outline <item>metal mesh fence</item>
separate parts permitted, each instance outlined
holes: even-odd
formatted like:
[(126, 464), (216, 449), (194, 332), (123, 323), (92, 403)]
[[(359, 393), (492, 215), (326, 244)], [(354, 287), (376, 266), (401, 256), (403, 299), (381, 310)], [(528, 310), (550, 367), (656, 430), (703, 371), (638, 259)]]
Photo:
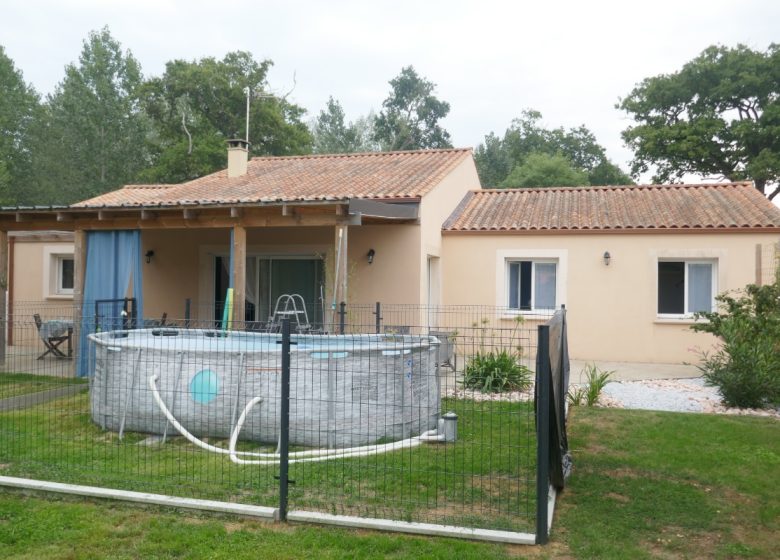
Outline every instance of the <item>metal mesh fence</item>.
[[(293, 330), (289, 374), (289, 510), (533, 533), (536, 513), (536, 442), (532, 386), (536, 356), (537, 324), (550, 316), (518, 316), (512, 310), (489, 307), (433, 307), (372, 304), (325, 311), (322, 322)], [(91, 333), (88, 347), (79, 347), (77, 333), (86, 328), (72, 307), (43, 307), (16, 305), (11, 316), (13, 336), (0, 371), (0, 475), (275, 507), (279, 504), (279, 455), (282, 432), (281, 336), (273, 325), (212, 323), (205, 326), (185, 317), (137, 323), (147, 328)], [(75, 356), (87, 352), (85, 372)]]

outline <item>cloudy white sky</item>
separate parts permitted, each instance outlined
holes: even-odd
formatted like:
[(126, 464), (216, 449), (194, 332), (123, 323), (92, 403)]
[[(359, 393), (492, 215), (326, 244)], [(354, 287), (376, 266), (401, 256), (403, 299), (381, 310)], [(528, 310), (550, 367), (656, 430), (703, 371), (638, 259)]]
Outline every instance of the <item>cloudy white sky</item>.
[(108, 25), (114, 37), (140, 61), (145, 75), (160, 75), (167, 60), (220, 56), (232, 50), (248, 50), (258, 59), (270, 59), (275, 63), (269, 79), (273, 90), (285, 92), (298, 80), (290, 99), (306, 108), (313, 117), (323, 108), (330, 94), (341, 101), (350, 120), (380, 106), (389, 91), (388, 81), (409, 63), (436, 85), (438, 96), (451, 104), (451, 112), (444, 123), (457, 147), (477, 146), (491, 130), (501, 134), (524, 107), (541, 110), (546, 125), (571, 127), (583, 124), (592, 130), (612, 160), (627, 169), (632, 154), (623, 146), (619, 133), (631, 122), (613, 105), (645, 77), (675, 71), (709, 45), (743, 43), (760, 51), (780, 39), (780, 4), (777, 0), (529, 1), (404, 1), (321, 1), (83, 0), (11, 0), (0, 2), (0, 43), (39, 93), (50, 93), (62, 78), (65, 65), (77, 59), (87, 32)]

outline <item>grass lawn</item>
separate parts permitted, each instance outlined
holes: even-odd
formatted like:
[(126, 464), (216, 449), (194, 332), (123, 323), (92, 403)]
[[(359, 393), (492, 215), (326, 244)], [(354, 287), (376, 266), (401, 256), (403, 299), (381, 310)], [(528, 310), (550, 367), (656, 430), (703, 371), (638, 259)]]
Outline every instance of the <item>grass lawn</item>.
[(569, 486), (559, 498), (550, 545), (543, 547), (506, 546), (307, 526), (283, 526), (231, 517), (197, 514), (113, 503), (0, 490), (0, 558), (240, 558), (245, 557), (304, 558), (777, 558), (780, 529), (780, 487), (775, 483), (780, 470), (780, 423), (772, 419), (578, 408), (573, 409), (569, 435), (576, 465)]
[(0, 376), (0, 400), (33, 393), (44, 391), (71, 384), (87, 384), (88, 380), (84, 378), (68, 378), (30, 374), (26, 373), (2, 373)]
[[(291, 464), (290, 509), (527, 532), (533, 532), (535, 517), (535, 446), (532, 407), (529, 403), (486, 403), (449, 399), (442, 404), (445, 410), (454, 410), (459, 416), (459, 441), (453, 445), (424, 444), (416, 448), (358, 458)], [(0, 414), (0, 471), (2, 475), (269, 506), (278, 506), (278, 466), (234, 465), (227, 456), (201, 450), (180, 437), (147, 446), (145, 434), (127, 433), (122, 441), (115, 432), (105, 431), (91, 421), (87, 393), (25, 409)], [(210, 438), (212, 445), (227, 447), (225, 440)], [(243, 449), (256, 449), (256, 445), (244, 442)], [(273, 451), (272, 445), (262, 450)]]

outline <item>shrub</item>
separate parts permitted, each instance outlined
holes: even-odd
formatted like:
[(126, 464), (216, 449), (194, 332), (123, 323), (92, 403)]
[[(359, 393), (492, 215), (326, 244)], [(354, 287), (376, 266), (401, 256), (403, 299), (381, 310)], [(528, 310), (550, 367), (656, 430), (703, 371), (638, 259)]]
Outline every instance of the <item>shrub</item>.
[(473, 356), (465, 367), (463, 383), (465, 387), (479, 390), (485, 393), (503, 392), (517, 390), (523, 390), (529, 387), (531, 383), (532, 372), (524, 366), (518, 363), (517, 356), (505, 350), (497, 351), (479, 352)]
[(699, 318), (703, 318), (708, 321), (691, 326), (694, 331), (713, 333), (721, 339), (722, 344), (714, 353), (702, 352), (702, 361), (698, 367), (708, 385), (718, 387), (725, 405), (742, 408), (763, 408), (780, 404), (780, 278), (774, 284), (765, 286), (750, 285), (737, 297), (727, 294), (717, 295), (718, 311), (695, 314)]
[(571, 406), (578, 406), (584, 403), (588, 406), (594, 406), (597, 402), (604, 387), (610, 380), (610, 378), (614, 371), (603, 371), (594, 364), (587, 364), (583, 371), (586, 377), (586, 382), (584, 386), (570, 388), (567, 397)]

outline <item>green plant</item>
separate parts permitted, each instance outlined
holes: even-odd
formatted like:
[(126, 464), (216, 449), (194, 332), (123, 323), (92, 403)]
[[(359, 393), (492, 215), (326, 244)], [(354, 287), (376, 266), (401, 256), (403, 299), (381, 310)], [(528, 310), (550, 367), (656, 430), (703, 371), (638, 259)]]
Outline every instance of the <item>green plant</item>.
[(575, 386), (569, 388), (567, 395), (567, 399), (571, 406), (578, 406), (582, 405), (585, 400), (585, 392), (586, 390), (584, 386)]
[(572, 406), (579, 406), (584, 403), (590, 407), (595, 405), (598, 400), (603, 389), (609, 381), (614, 371), (603, 371), (594, 364), (586, 364), (580, 375), (584, 373), (586, 381), (584, 385), (582, 385), (570, 388), (567, 394), (567, 399)]
[(531, 383), (532, 372), (526, 367), (518, 363), (518, 356), (505, 350), (493, 350), (486, 352), (480, 351), (471, 358), (465, 368), (463, 383), (465, 387), (479, 390), (485, 393), (505, 392), (515, 390), (523, 390), (529, 387)]
[(719, 337), (723, 344), (713, 352), (701, 351), (701, 362), (698, 366), (707, 384), (718, 388), (726, 405), (741, 408), (763, 408), (780, 404), (780, 280), (776, 280), (774, 284), (762, 286), (750, 285), (737, 297), (727, 293), (717, 296), (718, 311), (697, 313), (695, 318), (707, 320), (691, 327), (694, 331), (711, 333)]

